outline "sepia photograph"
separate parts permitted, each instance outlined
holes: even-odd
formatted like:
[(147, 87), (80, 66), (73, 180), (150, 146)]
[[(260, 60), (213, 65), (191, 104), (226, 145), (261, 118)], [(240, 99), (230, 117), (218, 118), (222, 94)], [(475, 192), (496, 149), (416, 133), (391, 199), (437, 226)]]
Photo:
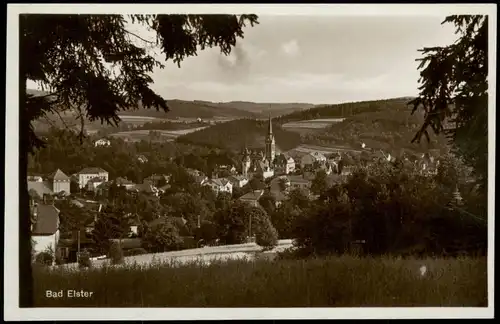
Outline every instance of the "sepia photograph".
[(493, 318), (495, 110), (496, 94), (496, 6), (492, 4), (357, 4), (268, 4), (168, 4), (8, 4), (5, 202), (5, 246), (4, 310), (7, 320), (165, 319)]

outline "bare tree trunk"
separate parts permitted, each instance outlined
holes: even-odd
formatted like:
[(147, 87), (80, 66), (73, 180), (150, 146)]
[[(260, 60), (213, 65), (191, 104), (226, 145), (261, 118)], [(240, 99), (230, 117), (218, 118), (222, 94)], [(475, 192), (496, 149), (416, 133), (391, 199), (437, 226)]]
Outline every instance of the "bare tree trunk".
[[(20, 167), (19, 171), (20, 203), (20, 208), (19, 227), (19, 286), (19, 303), (20, 307), (33, 307), (33, 276), (31, 264), (31, 220), (29, 208), (28, 192), (26, 179), (28, 155), (29, 137), (28, 138), (30, 120), (26, 117), (26, 102), (27, 96), (26, 92), (27, 82), (25, 68), (21, 63), (19, 66), (19, 105), (20, 118), (19, 141), (19, 163)], [(20, 51), (22, 54), (23, 25), (23, 14), (20, 17)]]

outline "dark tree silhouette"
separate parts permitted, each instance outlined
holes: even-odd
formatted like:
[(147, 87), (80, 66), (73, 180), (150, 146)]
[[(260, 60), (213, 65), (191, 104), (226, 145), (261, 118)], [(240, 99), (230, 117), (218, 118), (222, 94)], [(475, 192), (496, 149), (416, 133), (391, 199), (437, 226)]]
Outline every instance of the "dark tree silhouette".
[(487, 180), (488, 158), (487, 144), (488, 138), (488, 43), (488, 17), (476, 15), (447, 16), (443, 23), (453, 23), (456, 27), (456, 34), (461, 35), (456, 42), (444, 47), (438, 47), (424, 48), (420, 50), (424, 56), (420, 60), (420, 95), (409, 103), (413, 108), (413, 112), (422, 109), (425, 113), (425, 122), (412, 140), (418, 143), (423, 135), (429, 140), (427, 129), (431, 127), (436, 134), (443, 132), (448, 135), (456, 151), (475, 171), (484, 188)]
[[(140, 106), (168, 111), (167, 101), (149, 87), (153, 81), (150, 75), (154, 68), (165, 66), (149, 54), (149, 46), (159, 46), (166, 60), (172, 60), (180, 66), (181, 60), (197, 54), (198, 45), (202, 50), (208, 47), (218, 47), (227, 56), (236, 44), (236, 40), (243, 37), (243, 29), (248, 22), (252, 25), (258, 23), (256, 15), (130, 15), (131, 22), (142, 24), (157, 32), (156, 42), (145, 40), (126, 29), (126, 18), (122, 15), (55, 15), (25, 14), (20, 16), (20, 62), (19, 66), (20, 120), (20, 165), (27, 164), (28, 154), (45, 143), (35, 135), (33, 122), (44, 115), (51, 114), (59, 115), (64, 111), (73, 113), (80, 122), (80, 139), (84, 136), (83, 129), (85, 120), (105, 122), (112, 125), (118, 125), (117, 111), (135, 109)], [(32, 307), (32, 276), (30, 264), (29, 218), (20, 218), (20, 269), (27, 269), (23, 276), (23, 283), (28, 286), (21, 288), (21, 307)], [(39, 96), (27, 95), (27, 80), (37, 82), (46, 93)], [(27, 189), (25, 185), (21, 192), (26, 197)], [(139, 41), (140, 45), (135, 45), (134, 41)]]

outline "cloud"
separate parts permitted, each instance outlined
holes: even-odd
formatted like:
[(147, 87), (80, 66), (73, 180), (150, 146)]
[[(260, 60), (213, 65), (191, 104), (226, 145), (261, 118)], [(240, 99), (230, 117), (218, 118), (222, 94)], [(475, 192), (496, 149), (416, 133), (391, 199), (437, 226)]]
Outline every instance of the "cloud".
[(296, 39), (292, 40), (283, 44), (282, 45), (282, 51), (287, 55), (291, 57), (294, 57), (300, 54), (300, 47), (297, 41)]
[(227, 56), (221, 53), (218, 54), (217, 61), (217, 65), (219, 68), (219, 80), (227, 82), (240, 82), (247, 79), (250, 66), (250, 59), (246, 49), (240, 44), (238, 44), (232, 49), (231, 54)]

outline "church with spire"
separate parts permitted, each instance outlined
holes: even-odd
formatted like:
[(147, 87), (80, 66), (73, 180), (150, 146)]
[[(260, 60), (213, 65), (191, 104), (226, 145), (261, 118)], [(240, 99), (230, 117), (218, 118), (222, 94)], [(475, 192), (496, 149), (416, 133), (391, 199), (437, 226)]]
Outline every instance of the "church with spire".
[(274, 163), (276, 156), (276, 147), (275, 138), (273, 132), (272, 123), (272, 119), (269, 114), (268, 129), (265, 140), (265, 148), (264, 152), (260, 151), (261, 152), (250, 151), (246, 146), (243, 151), (242, 166), (242, 175), (247, 178), (250, 178), (254, 175), (261, 175), (265, 179), (274, 176)]

